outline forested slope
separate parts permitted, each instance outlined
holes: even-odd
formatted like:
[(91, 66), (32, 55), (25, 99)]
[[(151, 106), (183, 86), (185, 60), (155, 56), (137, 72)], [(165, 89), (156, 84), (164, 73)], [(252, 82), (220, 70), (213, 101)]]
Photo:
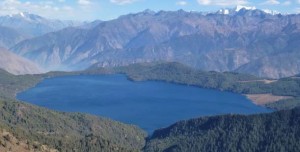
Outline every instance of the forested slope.
[(292, 110), (281, 111), (269, 114), (261, 114), (248, 116), (238, 115), (228, 115), (209, 117), (198, 118), (185, 121), (181, 121), (172, 125), (169, 127), (155, 131), (153, 135), (148, 140), (145, 149), (146, 152), (158, 152), (162, 151), (171, 152), (179, 152), (183, 151), (196, 152), (219, 151), (228, 152), (249, 151), (280, 151), (284, 152), (288, 151), (292, 152), (300, 151), (300, 109), (297, 108)]

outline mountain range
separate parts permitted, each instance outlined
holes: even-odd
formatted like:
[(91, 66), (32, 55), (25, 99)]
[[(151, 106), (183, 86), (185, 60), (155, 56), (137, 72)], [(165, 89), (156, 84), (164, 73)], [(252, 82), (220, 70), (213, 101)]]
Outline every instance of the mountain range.
[(17, 43), (21, 41), (26, 39), (31, 38), (45, 34), (51, 32), (57, 31), (64, 28), (72, 26), (78, 26), (84, 23), (80, 22), (72, 21), (67, 21), (48, 19), (37, 15), (24, 12), (21, 12), (17, 14), (8, 15), (4, 16), (0, 16), (0, 46), (3, 47), (7, 48), (11, 47)]
[(3, 16), (0, 16), (0, 53), (2, 57), (0, 60), (0, 68), (1, 68), (11, 73), (16, 74), (33, 74), (42, 72), (43, 70), (35, 63), (18, 55), (8, 51), (7, 49), (24, 40), (28, 39), (48, 33), (57, 31), (66, 27), (79, 26), (83, 24), (82, 22), (71, 21), (67, 21), (48, 19), (40, 16), (24, 12), (21, 13)]
[(43, 35), (43, 34), (56, 31), (65, 28), (65, 27), (76, 26), (82, 25), (83, 23), (78, 21), (64, 20), (58, 20), (45, 18), (38, 15), (32, 14), (25, 12), (21, 12), (17, 14), (8, 15), (0, 17), (0, 25), (3, 26), (12, 28), (26, 35), (31, 37)]
[(182, 10), (176, 11), (165, 11), (155, 12), (148, 10), (138, 13), (125, 15), (113, 20), (100, 22), (90, 28), (81, 28), (71, 27), (23, 41), (11, 47), (12, 51), (40, 65), (47, 70), (78, 70), (87, 68), (92, 65), (101, 67), (125, 65), (140, 62), (165, 61), (176, 61), (202, 70), (211, 71), (232, 71), (252, 74), (263, 77), (278, 78), (294, 75), (300, 72), (299, 60), (300, 53), (298, 49), (300, 44), (299, 39), (300, 15), (286, 15), (270, 13), (253, 8), (241, 7), (237, 7), (222, 14), (220, 11), (213, 13), (186, 12)]

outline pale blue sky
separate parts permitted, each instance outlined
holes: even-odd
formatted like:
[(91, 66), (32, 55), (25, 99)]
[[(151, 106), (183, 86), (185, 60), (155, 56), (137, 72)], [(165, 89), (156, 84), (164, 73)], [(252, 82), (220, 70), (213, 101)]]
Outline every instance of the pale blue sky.
[(146, 9), (150, 9), (155, 11), (164, 10), (168, 11), (171, 10), (177, 10), (182, 9), (188, 11), (200, 11), (207, 12), (216, 11), (221, 8), (232, 8), (237, 5), (254, 6), (260, 9), (267, 9), (274, 10), (278, 11), (282, 13), (300, 13), (300, 0), (0, 0), (0, 15), (14, 14), (20, 12), (27, 12), (40, 15), (49, 18), (77, 20), (89, 20), (89, 21), (97, 19), (104, 20), (108, 20), (116, 18), (121, 15), (130, 13), (134, 13), (142, 11)]

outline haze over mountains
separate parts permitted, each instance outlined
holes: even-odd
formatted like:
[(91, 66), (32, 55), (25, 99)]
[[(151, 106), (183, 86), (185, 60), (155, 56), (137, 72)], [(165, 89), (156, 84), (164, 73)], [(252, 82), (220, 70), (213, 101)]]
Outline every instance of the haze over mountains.
[(23, 40), (27, 38), (27, 36), (26, 36), (14, 29), (9, 27), (1, 26), (0, 27), (0, 47), (8, 48)]
[(0, 16), (0, 35), (1, 33), (0, 46), (3, 47), (10, 47), (15, 44), (23, 40), (34, 37), (42, 35), (47, 33), (56, 31), (62, 29), (66, 27), (75, 26), (81, 25), (83, 23), (79, 22), (71, 21), (66, 21), (47, 19), (43, 17), (36, 15), (24, 12), (19, 12), (21, 13), (4, 16)]
[[(114, 20), (106, 21), (97, 21), (77, 27), (69, 27), (68, 26), (77, 25), (73, 22), (67, 22), (59, 21), (50, 23), (45, 21), (47, 26), (39, 29), (37, 33), (31, 33), (31, 36), (38, 36), (20, 42), (10, 48), (11, 51), (36, 63), (46, 70), (78, 70), (87, 68), (91, 66), (97, 66), (101, 67), (125, 65), (140, 62), (163, 61), (176, 61), (202, 70), (211, 71), (233, 71), (252, 74), (263, 77), (279, 78), (294, 75), (300, 73), (299, 59), (300, 55), (300, 38), (300, 15), (282, 15), (275, 12), (259, 10), (251, 7), (239, 7), (231, 9), (223, 9), (213, 13), (187, 12), (182, 10), (176, 11), (166, 11), (154, 12), (150, 10), (134, 14), (130, 14), (122, 16)], [(14, 39), (10, 40), (11, 44), (19, 41), (24, 34), (16, 30), (16, 33), (21, 33)], [(42, 19), (34, 15), (26, 14), (29, 19), (41, 21)], [(63, 28), (68, 27), (55, 32), (47, 33), (48, 32)], [(24, 28), (33, 26), (28, 23)], [(5, 46), (11, 46), (9, 43)], [(0, 21), (5, 20), (0, 18)], [(33, 27), (35, 30), (37, 26)]]

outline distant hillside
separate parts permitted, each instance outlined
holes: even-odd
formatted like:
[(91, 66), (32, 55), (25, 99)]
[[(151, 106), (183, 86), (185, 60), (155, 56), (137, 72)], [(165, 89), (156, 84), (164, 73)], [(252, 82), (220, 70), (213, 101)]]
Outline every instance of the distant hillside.
[(262, 114), (249, 116), (235, 115), (229, 115), (198, 118), (185, 121), (181, 121), (172, 125), (169, 127), (157, 130), (148, 140), (144, 152), (181, 152), (183, 151), (196, 152), (219, 151), (228, 152), (249, 151), (247, 152), (262, 151), (300, 151), (300, 136), (297, 135), (300, 133), (300, 108), (286, 111), (281, 111), (269, 114)]
[(93, 65), (100, 67), (107, 67), (127, 65), (134, 63), (158, 61), (175, 61), (206, 71), (234, 71), (251, 74), (263, 77), (278, 78), (290, 76), (294, 75), (300, 72), (299, 62), (300, 32), (300, 15), (285, 15), (270, 13), (261, 10), (250, 8), (236, 8), (229, 11), (229, 15), (221, 12), (211, 13), (187, 12), (182, 10), (176, 11), (165, 11), (155, 12), (147, 10), (139, 13), (124, 15), (115, 20), (98, 22), (89, 29), (78, 29), (71, 28), (48, 34), (29, 40), (23, 41), (12, 47), (13, 51), (37, 63), (46, 69), (57, 70), (62, 69), (81, 70)]
[(9, 48), (21, 41), (27, 38), (27, 36), (23, 34), (22, 34), (16, 30), (12, 28), (1, 26), (0, 27), (0, 48)]
[[(78, 65), (74, 64), (73, 67), (66, 67), (63, 62), (66, 62), (63, 60), (69, 60), (70, 56), (74, 57), (74, 60), (81, 60), (81, 56), (74, 56), (73, 53), (72, 47), (78, 48), (85, 43), (83, 39), (88, 30), (83, 28), (78, 28), (70, 27), (54, 33), (49, 33), (43, 36), (27, 40), (25, 40), (22, 42), (24, 45), (22, 50), (16, 51), (16, 49), (12, 49), (14, 53), (18, 54), (40, 65), (45, 69), (51, 71), (73, 69), (83, 69), (82, 65)], [(60, 52), (60, 48), (57, 46), (63, 46), (67, 49), (65, 53)], [(48, 53), (44, 51), (37, 51), (37, 49), (41, 49), (45, 50), (47, 49), (51, 49), (51, 52)], [(53, 45), (53, 41), (57, 42), (57, 44)], [(65, 36), (68, 36), (69, 38), (65, 40)], [(83, 52), (78, 52), (76, 53), (83, 54)], [(46, 47), (51, 45), (51, 48)], [(74, 62), (73, 60), (69, 62)]]
[(5, 70), (13, 74), (18, 74), (16, 75), (25, 74), (35, 74), (43, 72), (43, 70), (34, 63), (30, 61), (29, 60), (19, 56), (3, 48), (0, 48), (0, 57), (1, 55), (0, 62), (0, 68)]

